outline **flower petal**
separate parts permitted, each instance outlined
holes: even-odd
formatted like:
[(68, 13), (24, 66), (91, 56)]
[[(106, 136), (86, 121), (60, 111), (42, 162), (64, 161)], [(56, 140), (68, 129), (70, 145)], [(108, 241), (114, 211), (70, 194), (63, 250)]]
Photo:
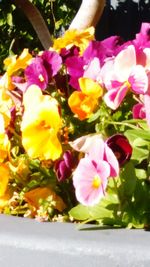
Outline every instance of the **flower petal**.
[(105, 102), (107, 106), (114, 110), (115, 110), (119, 107), (127, 93), (128, 89), (128, 85), (125, 83), (119, 88), (117, 88), (110, 90), (105, 94), (104, 99)]
[(116, 74), (118, 78), (117, 80), (121, 82), (123, 82), (127, 81), (130, 73), (132, 69), (136, 64), (136, 58), (135, 49), (133, 45), (130, 45), (119, 53), (116, 57), (114, 61), (114, 69)]
[(144, 67), (140, 65), (136, 65), (131, 72), (128, 80), (131, 85), (133, 91), (138, 94), (142, 94), (146, 93), (146, 92), (148, 89), (148, 78), (145, 71)]

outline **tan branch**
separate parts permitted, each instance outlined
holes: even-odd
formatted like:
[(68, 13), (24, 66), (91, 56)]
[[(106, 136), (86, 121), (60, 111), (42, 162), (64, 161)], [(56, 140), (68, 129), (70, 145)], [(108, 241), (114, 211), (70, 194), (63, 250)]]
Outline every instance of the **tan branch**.
[(34, 29), (37, 34), (38, 37), (41, 42), (41, 43), (45, 49), (48, 49), (51, 45), (52, 47), (52, 39), (49, 31), (44, 20), (39, 11), (29, 0), (13, 0), (14, 4), (22, 10), (25, 14), (32, 25)]
[(105, 4), (105, 0), (82, 0), (82, 3), (80, 7), (78, 12), (72, 22), (69, 28), (70, 29), (77, 29), (82, 30), (88, 27), (93, 26), (95, 27), (99, 20), (102, 14)]

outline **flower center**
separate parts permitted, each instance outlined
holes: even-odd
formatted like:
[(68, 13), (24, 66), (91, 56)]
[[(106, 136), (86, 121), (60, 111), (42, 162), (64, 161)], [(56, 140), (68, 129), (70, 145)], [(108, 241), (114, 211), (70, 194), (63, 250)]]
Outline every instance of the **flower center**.
[(131, 85), (129, 81), (127, 81), (123, 84), (128, 87), (128, 90), (131, 86)]
[(39, 123), (39, 127), (42, 128), (46, 129), (50, 129), (52, 127), (50, 125), (46, 124), (46, 122), (47, 121), (43, 120)]
[(38, 77), (41, 82), (45, 81), (44, 80), (44, 78), (42, 74), (41, 73)]
[(102, 182), (100, 177), (98, 176), (100, 175), (95, 175), (92, 182), (92, 187), (97, 188), (99, 188), (100, 187)]

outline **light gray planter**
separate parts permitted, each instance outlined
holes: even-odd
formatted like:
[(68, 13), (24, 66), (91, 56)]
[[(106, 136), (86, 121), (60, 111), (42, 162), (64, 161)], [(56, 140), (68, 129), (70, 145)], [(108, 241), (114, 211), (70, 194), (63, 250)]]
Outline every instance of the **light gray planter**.
[(78, 231), (75, 224), (61, 223), (40, 223), (34, 220), (1, 215), (0, 216), (0, 267), (79, 267), (107, 267), (111, 266), (112, 267), (150, 267), (150, 233), (143, 230), (126, 230), (128, 229), (100, 230), (98, 227), (95, 231), (92, 225), (85, 225), (83, 230)]

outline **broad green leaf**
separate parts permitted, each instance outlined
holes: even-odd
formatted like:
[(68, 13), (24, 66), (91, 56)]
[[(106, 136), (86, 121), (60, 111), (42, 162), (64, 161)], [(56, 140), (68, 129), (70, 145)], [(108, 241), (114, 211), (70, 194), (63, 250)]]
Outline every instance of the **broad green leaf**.
[(150, 130), (137, 129), (135, 130), (128, 130), (125, 132), (125, 136), (131, 141), (135, 140), (138, 136), (139, 139), (139, 137), (145, 140), (146, 140), (150, 141)]
[(147, 150), (142, 148), (137, 147), (133, 149), (132, 158), (132, 160), (138, 161), (138, 163), (141, 163), (143, 160), (148, 158), (149, 152), (147, 148)]
[(73, 217), (74, 219), (79, 220), (87, 220), (90, 216), (88, 207), (84, 206), (80, 204), (70, 210), (69, 213), (69, 215)]
[(119, 204), (119, 200), (117, 194), (114, 194), (108, 191), (108, 193), (105, 198), (104, 197), (101, 201), (101, 206), (103, 207), (107, 207), (107, 205), (114, 204)]
[(109, 210), (103, 207), (102, 208), (100, 204), (91, 207), (87, 207), (80, 204), (70, 210), (69, 213), (69, 215), (73, 217), (74, 219), (79, 220), (86, 220), (90, 219), (91, 220), (95, 220), (107, 217), (112, 217), (113, 211), (111, 210)]
[(135, 147), (139, 147), (148, 146), (149, 145), (149, 141), (147, 141), (141, 138), (136, 138), (133, 142), (132, 146)]
[(101, 205), (99, 204), (92, 207), (89, 207), (89, 211), (90, 217), (91, 218), (94, 220), (96, 220), (102, 218), (108, 217), (112, 217), (113, 211), (111, 210), (105, 209), (107, 208), (101, 207)]

